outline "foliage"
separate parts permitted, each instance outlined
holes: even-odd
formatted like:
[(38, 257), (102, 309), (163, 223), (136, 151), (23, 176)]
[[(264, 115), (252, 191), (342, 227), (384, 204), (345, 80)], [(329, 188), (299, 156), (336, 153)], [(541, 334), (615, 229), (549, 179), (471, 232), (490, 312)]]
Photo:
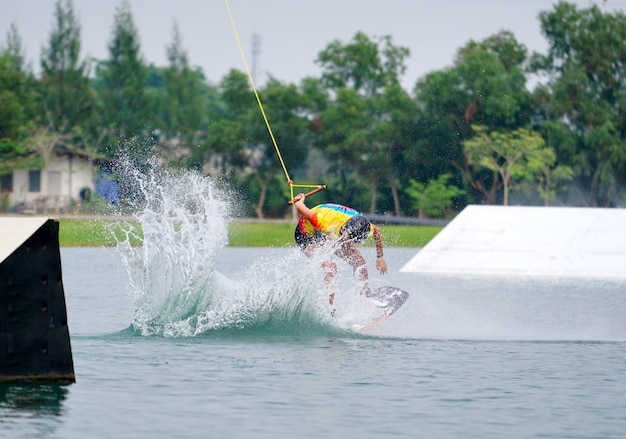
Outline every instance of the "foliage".
[(57, 153), (63, 150), (75, 152), (80, 150), (92, 153), (89, 138), (91, 110), (95, 104), (95, 98), (89, 87), (88, 74), (89, 66), (86, 61), (79, 61), (80, 49), (80, 27), (74, 12), (71, 0), (67, 0), (64, 7), (60, 0), (56, 1), (55, 8), (55, 16), (54, 27), (50, 34), (48, 45), (42, 50), (41, 67), (42, 71), (40, 79), (41, 113), (42, 121), (50, 135), (54, 135), (65, 138), (64, 142), (58, 144)]
[(101, 133), (102, 142), (101, 146), (109, 156), (114, 157), (121, 146), (119, 139), (137, 139), (132, 144), (141, 150), (145, 145), (142, 141), (136, 141), (146, 134), (147, 129), (151, 126), (150, 120), (153, 109), (146, 92), (147, 68), (140, 54), (140, 46), (136, 27), (132, 18), (128, 1), (124, 0), (117, 8), (114, 20), (112, 36), (108, 46), (109, 52), (109, 60), (99, 63), (96, 69), (96, 81), (100, 86), (98, 93), (102, 132)]
[(556, 198), (557, 189), (559, 189), (559, 183), (573, 180), (573, 172), (572, 168), (566, 165), (556, 165), (556, 154), (553, 148), (543, 148), (535, 151), (528, 157), (527, 173), (524, 177), (526, 184), (534, 185), (539, 196), (543, 201), (545, 206), (550, 205), (550, 202)]
[(30, 152), (23, 142), (28, 132), (35, 128), (36, 97), (37, 97), (35, 80), (31, 73), (25, 70), (22, 43), (16, 27), (13, 23), (7, 35), (7, 45), (0, 47), (0, 158), (0, 175), (11, 171), (16, 168), (30, 165)]
[(444, 217), (447, 211), (449, 213), (453, 198), (463, 195), (464, 191), (453, 185), (447, 184), (450, 178), (450, 174), (441, 174), (438, 178), (430, 180), (427, 184), (420, 183), (413, 179), (409, 180), (409, 187), (405, 189), (406, 193), (413, 199), (413, 207), (418, 213), (418, 218), (435, 217)]
[[(554, 152), (552, 148), (545, 147), (545, 143), (540, 134), (520, 128), (510, 132), (488, 132), (485, 126), (473, 126), (477, 135), (463, 143), (467, 161), (470, 165), (484, 167), (495, 173), (498, 177), (503, 187), (503, 204), (508, 205), (509, 191), (515, 180), (532, 179), (540, 172), (545, 179), (546, 186), (540, 186), (540, 193), (544, 199), (549, 198), (550, 184), (549, 178), (551, 171), (551, 167), (554, 163)], [(567, 170), (560, 169), (556, 173), (561, 179), (567, 177)]]
[(203, 112), (204, 97), (201, 91), (205, 85), (203, 74), (198, 70), (193, 70), (189, 64), (188, 56), (182, 45), (182, 39), (177, 25), (174, 24), (172, 41), (167, 48), (167, 54), (169, 65), (164, 72), (164, 98), (162, 120), (166, 136), (170, 141), (177, 140), (174, 144), (176, 148), (191, 148), (199, 142), (198, 134), (205, 119)]
[(526, 79), (524, 73), (524, 64), (526, 60), (526, 47), (520, 44), (510, 32), (506, 31), (501, 32), (479, 43), (472, 41), (459, 50), (455, 64), (457, 72), (462, 79), (463, 85), (469, 102), (463, 114), (466, 121), (476, 124), (483, 124), (495, 130), (502, 127), (513, 128), (518, 127), (527, 123), (529, 112), (529, 101), (530, 95), (526, 87)]
[(56, 147), (64, 142), (64, 135), (54, 132), (47, 128), (38, 128), (36, 131), (29, 133), (23, 144), (27, 147), (28, 151), (33, 153), (40, 159), (37, 168), (44, 169), (49, 165), (51, 160), (53, 151)]
[[(272, 78), (268, 82), (263, 90), (258, 91), (265, 114), (272, 130), (271, 135), (265, 124), (259, 108), (254, 99), (254, 95), (247, 78), (242, 72), (232, 70), (222, 81), (219, 87), (222, 105), (221, 111), (209, 122), (206, 144), (195, 154), (202, 154), (205, 160), (212, 156), (214, 167), (221, 167), (222, 171), (241, 179), (252, 178), (258, 191), (254, 190), (257, 201), (253, 207), (258, 218), (264, 218), (265, 206), (269, 186), (278, 175), (286, 187), (287, 181), (282, 168), (283, 163), (286, 169), (296, 169), (305, 161), (311, 142), (308, 132), (308, 121), (301, 115), (304, 106), (302, 97), (294, 85), (286, 85)], [(283, 201), (281, 213), (286, 212), (286, 205)], [(282, 159), (282, 163), (278, 156), (279, 151)]]
[(398, 176), (394, 164), (405, 146), (404, 139), (412, 108), (412, 101), (399, 84), (399, 79), (405, 70), (404, 60), (409, 54), (408, 49), (394, 45), (390, 36), (372, 40), (359, 31), (349, 43), (344, 44), (336, 40), (330, 43), (318, 56), (317, 62), (322, 68), (321, 84), (332, 92), (333, 98), (320, 116), (322, 124), (318, 134), (317, 143), (332, 157), (340, 160), (368, 183), (371, 193), (370, 212), (375, 213), (379, 187), (386, 181), (393, 192), (396, 215), (402, 212), (397, 192)]
[(558, 162), (571, 167), (574, 172), (577, 191), (585, 205), (606, 207), (614, 205), (617, 196), (626, 183), (626, 14), (619, 12), (612, 14), (604, 13), (595, 5), (587, 9), (579, 9), (574, 5), (559, 1), (554, 10), (541, 13), (539, 18), (542, 30), (548, 40), (549, 48), (548, 54), (544, 56), (536, 54), (533, 59), (534, 71), (547, 77), (547, 84), (539, 88), (535, 94), (541, 126), (547, 140), (556, 146)]
[(465, 181), (473, 197), (484, 203), (495, 204), (498, 186), (493, 173), (470, 168), (461, 145), (473, 135), (471, 124), (485, 125), (489, 130), (511, 130), (527, 125), (530, 112), (530, 94), (526, 87), (526, 79), (524, 75), (524, 64), (526, 60), (526, 48), (516, 40), (510, 32), (503, 31), (480, 42), (470, 41), (458, 51), (453, 67), (429, 74), (417, 83), (415, 93), (419, 105), (416, 134), (412, 156), (406, 157), (412, 160), (419, 173), (412, 176), (423, 182), (444, 173), (451, 174), (456, 182)]

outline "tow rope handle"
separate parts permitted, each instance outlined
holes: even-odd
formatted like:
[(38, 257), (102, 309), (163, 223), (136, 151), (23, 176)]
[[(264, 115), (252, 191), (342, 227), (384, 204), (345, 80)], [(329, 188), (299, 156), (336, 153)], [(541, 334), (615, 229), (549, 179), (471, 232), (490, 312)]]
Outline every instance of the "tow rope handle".
[[(321, 185), (316, 188), (304, 194), (304, 196), (305, 198), (317, 193), (321, 191), (326, 189), (328, 187), (325, 185)], [(288, 203), (289, 205), (293, 205), (294, 203), (293, 199), (291, 200), (289, 200)]]

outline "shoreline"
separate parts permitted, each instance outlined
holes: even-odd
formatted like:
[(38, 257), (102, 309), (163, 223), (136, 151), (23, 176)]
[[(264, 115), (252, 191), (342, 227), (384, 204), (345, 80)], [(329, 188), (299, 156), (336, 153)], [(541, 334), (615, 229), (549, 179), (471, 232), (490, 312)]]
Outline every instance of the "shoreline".
[[(112, 247), (125, 240), (128, 235), (132, 246), (142, 246), (143, 234), (141, 224), (135, 216), (87, 215), (50, 215), (46, 216), (36, 215), (8, 215), (12, 217), (20, 216), (25, 218), (42, 217), (59, 221), (59, 242), (61, 247)], [(293, 231), (296, 224), (294, 220), (284, 219), (231, 218), (228, 222), (228, 242), (227, 247), (280, 247), (293, 244)], [(440, 225), (389, 224), (377, 223), (383, 232), (383, 238), (386, 247), (424, 247), (444, 227)], [(361, 244), (365, 247), (373, 246), (373, 242), (369, 240)]]

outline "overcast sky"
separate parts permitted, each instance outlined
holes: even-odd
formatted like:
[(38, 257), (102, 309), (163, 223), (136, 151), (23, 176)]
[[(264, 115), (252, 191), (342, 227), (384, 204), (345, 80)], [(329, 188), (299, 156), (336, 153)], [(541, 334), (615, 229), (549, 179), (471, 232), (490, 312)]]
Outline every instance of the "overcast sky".
[[(320, 75), (315, 62), (317, 54), (336, 38), (347, 43), (359, 30), (371, 37), (391, 35), (395, 45), (408, 47), (412, 53), (407, 61), (407, 71), (402, 82), (410, 90), (417, 80), (428, 72), (451, 65), (457, 50), (471, 39), (479, 41), (501, 30), (509, 30), (531, 51), (546, 52), (547, 44), (541, 33), (538, 18), (539, 12), (553, 9), (553, 0), (228, 0), (249, 65), (253, 65), (252, 38), (256, 33), (260, 38), (260, 51), (256, 59), (257, 83), (261, 83), (269, 74), (282, 81), (297, 83), (304, 77)], [(209, 81), (216, 83), (232, 68), (245, 70), (233, 33), (224, 0), (129, 0), (132, 15), (139, 34), (142, 54), (146, 62), (166, 67), (166, 45), (171, 42), (174, 20), (178, 24), (191, 64), (202, 68)], [(0, 46), (4, 46), (10, 23), (15, 22), (26, 50), (27, 59), (35, 71), (39, 71), (41, 48), (46, 45), (53, 26), (55, 0), (0, 0)], [(74, 0), (73, 4), (81, 27), (83, 57), (107, 58), (115, 11), (122, 0)], [(626, 10), (626, 0), (569, 0), (584, 8), (594, 3), (607, 11)]]

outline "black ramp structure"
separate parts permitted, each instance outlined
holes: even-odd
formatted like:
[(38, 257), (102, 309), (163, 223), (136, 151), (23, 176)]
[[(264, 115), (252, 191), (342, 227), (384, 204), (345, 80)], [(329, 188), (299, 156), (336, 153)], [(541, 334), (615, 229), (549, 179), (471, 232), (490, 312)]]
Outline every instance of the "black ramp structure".
[(46, 218), (0, 217), (0, 381), (12, 381), (29, 380), (74, 383), (75, 378), (62, 276), (58, 233), (60, 223)]

